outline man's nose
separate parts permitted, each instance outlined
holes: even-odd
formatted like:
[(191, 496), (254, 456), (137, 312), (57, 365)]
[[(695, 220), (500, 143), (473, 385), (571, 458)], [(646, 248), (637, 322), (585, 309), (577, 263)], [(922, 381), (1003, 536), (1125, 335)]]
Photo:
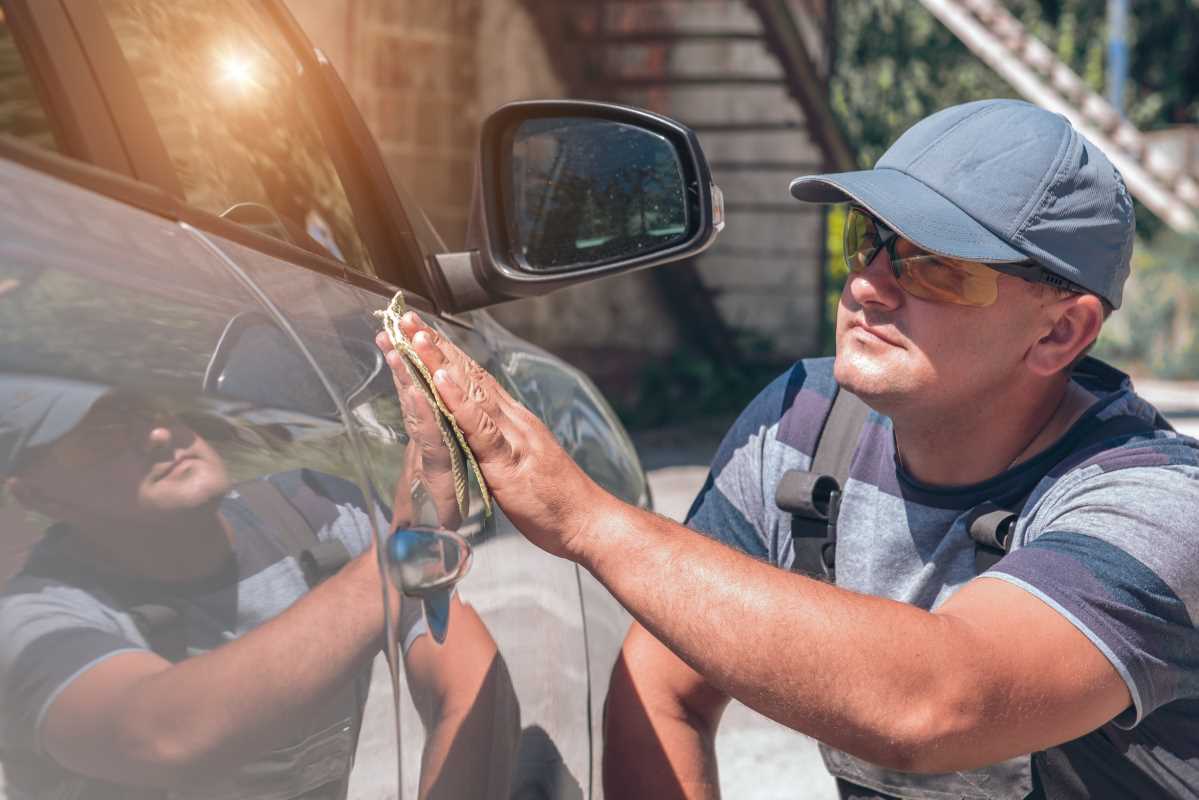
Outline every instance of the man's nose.
[(143, 442), (146, 450), (151, 451), (170, 447), (173, 443), (175, 438), (174, 433), (168, 421), (164, 418), (156, 418), (148, 424), (145, 430)]
[(887, 247), (880, 247), (867, 267), (860, 272), (850, 274), (847, 286), (847, 290), (854, 301), (862, 306), (871, 304), (894, 308), (901, 304), (904, 292), (898, 283), (893, 269), (890, 254)]

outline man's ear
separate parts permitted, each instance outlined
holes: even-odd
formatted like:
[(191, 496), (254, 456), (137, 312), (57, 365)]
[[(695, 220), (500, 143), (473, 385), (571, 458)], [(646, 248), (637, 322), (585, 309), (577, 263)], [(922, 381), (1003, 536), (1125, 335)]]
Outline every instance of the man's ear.
[(3, 484), (12, 497), (26, 510), (37, 512), (53, 519), (60, 519), (61, 504), (38, 489), (30, 482), (18, 475), (7, 478)]
[(1026, 359), (1027, 366), (1036, 374), (1047, 377), (1060, 373), (1076, 361), (1098, 336), (1104, 320), (1104, 310), (1099, 297), (1089, 294), (1073, 295), (1045, 305), (1045, 312), (1051, 315), (1049, 332), (1035, 342), (1029, 350)]

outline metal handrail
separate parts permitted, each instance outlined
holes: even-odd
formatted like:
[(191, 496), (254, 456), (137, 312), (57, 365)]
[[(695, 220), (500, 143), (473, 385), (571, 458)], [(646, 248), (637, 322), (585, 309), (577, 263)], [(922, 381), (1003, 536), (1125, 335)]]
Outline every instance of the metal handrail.
[(995, 0), (921, 0), (924, 6), (981, 59), (1029, 101), (1066, 117), (1075, 128), (1103, 151), (1122, 175), (1131, 193), (1156, 215), (1176, 230), (1185, 232), (1199, 229), (1199, 183), (1188, 174), (1167, 174), (1150, 161), (1148, 145), (1143, 134), (1123, 117), (1106, 99), (1089, 89), (1080, 77), (1056, 57), (1046, 45), (1026, 30), (1020, 22)]

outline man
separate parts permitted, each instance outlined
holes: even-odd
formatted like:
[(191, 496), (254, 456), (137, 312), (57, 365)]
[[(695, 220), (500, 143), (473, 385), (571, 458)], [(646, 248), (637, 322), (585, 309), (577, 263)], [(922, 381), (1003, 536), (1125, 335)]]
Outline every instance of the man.
[[(5, 445), (0, 463), (7, 490), (22, 506), (54, 522), (0, 598), (0, 687), (4, 765), (10, 796), (162, 797), (160, 789), (251, 798), (267, 786), (278, 796), (337, 797), (348, 773), (371, 659), (380, 646), (383, 623), (372, 531), (361, 493), (349, 483), (307, 471), (284, 473), (235, 488), (223, 459), (190, 425), (141, 396), (70, 379), (7, 374), (0, 383), (0, 427)], [(285, 536), (275, 508), (277, 502), (318, 510), (326, 523), (324, 540), (342, 543), (345, 555), (362, 554), (310, 593)]]
[[(9, 494), (25, 508), (54, 522), (0, 596), (0, 748), (9, 798), (62, 796), (113, 797), (339, 798), (345, 795), (373, 660), (384, 639), (383, 591), (367, 504), (354, 483), (310, 469), (290, 470), (234, 485), (218, 449), (182, 418), (141, 395), (66, 378), (8, 374), (0, 376), (0, 475)], [(442, 615), (453, 609), (453, 623), (432, 646), (419, 601), (401, 603), (398, 630), (413, 698), (429, 731), (421, 780), (422, 796), (448, 796), (458, 789), (478, 797), (478, 784), (511, 769), (511, 755), (468, 770), (453, 761), (452, 744), (466, 737), (511, 738), (519, 713), (494, 642), (474, 610), (446, 596)], [(416, 445), (400, 485), (423, 483), (438, 501), (437, 450), (422, 446), (430, 412), (407, 399), (404, 407)], [(305, 553), (336, 554), (325, 574), (304, 574)], [(393, 523), (406, 524), (415, 512), (408, 497)], [(480, 698), (506, 713), (472, 714)], [(507, 723), (501, 734), (487, 726), (495, 719)]]
[[(1001, 99), (948, 108), (913, 126), (870, 171), (799, 178), (791, 192), (805, 202), (851, 202), (847, 236), (848, 277), (837, 316), (837, 358), (800, 362), (763, 391), (728, 433), (685, 527), (620, 503), (592, 483), (557, 447), (551, 435), (468, 359), (410, 314), (403, 324), (474, 448), (499, 505), (532, 541), (591, 570), (636, 617), (613, 675), (607, 706), (604, 780), (609, 797), (716, 797), (714, 734), (729, 696), (823, 742), (826, 761), (844, 797), (1199, 797), (1199, 547), (1188, 521), (1199, 507), (1199, 443), (1176, 435), (1117, 371), (1085, 356), (1109, 309), (1119, 307), (1133, 240), (1132, 204), (1119, 176), (1103, 154), (1059, 117), (1024, 103)], [(837, 384), (859, 396), (874, 410), (857, 439), (838, 521), (835, 585), (793, 573), (790, 519), (773, 505), (776, 485), (786, 471), (807, 468)], [(1009, 554), (979, 578), (967, 521), (980, 505), (1024, 500)]]

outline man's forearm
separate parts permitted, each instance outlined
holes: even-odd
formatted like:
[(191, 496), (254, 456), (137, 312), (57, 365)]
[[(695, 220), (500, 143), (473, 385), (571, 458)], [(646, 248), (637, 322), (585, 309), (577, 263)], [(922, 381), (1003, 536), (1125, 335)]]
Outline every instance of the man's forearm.
[(848, 752), (879, 763), (905, 764), (909, 750), (925, 742), (927, 718), (952, 704), (940, 689), (946, 663), (962, 661), (947, 620), (906, 604), (856, 594), (761, 563), (655, 514), (614, 503), (579, 554), (581, 561), (649, 631), (719, 689), (776, 720)]
[[(715, 745), (716, 728), (728, 698), (711, 691), (691, 670), (685, 666), (661, 663), (663, 658), (678, 660), (656, 642), (648, 643), (649, 635), (635, 625), (613, 671), (604, 711), (603, 785), (606, 796), (625, 798), (654, 798), (658, 800), (702, 800), (720, 797)], [(643, 656), (654, 647), (660, 651), (654, 663), (647, 663)]]
[(83, 757), (96, 763), (65, 763), (83, 772), (125, 783), (168, 785), (219, 775), (283, 744), (319, 706), (347, 684), (379, 648), (384, 627), (380, 583), (372, 551), (362, 555), (275, 618), (243, 636), (212, 651), (160, 669), (129, 684), (119, 697), (111, 698), (111, 744), (96, 746), (109, 725), (98, 724), (89, 744), (84, 740), (67, 762)]

